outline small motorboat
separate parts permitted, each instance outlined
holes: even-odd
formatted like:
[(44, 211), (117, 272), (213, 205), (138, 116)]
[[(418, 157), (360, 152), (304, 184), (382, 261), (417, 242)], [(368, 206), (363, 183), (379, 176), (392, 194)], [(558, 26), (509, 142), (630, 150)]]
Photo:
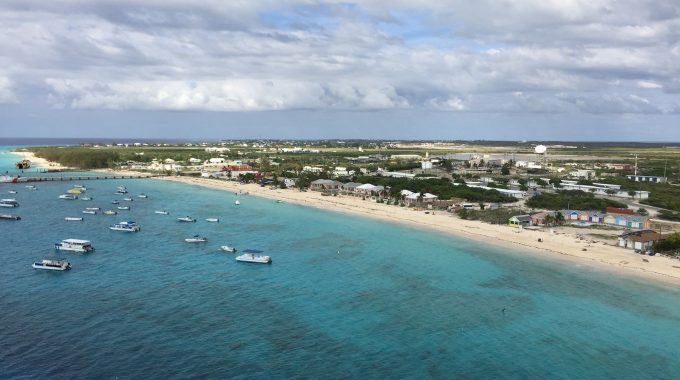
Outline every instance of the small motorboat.
[(226, 245), (222, 246), (221, 245), (221, 250), (226, 252), (233, 253), (237, 251), (237, 249), (233, 247)]
[(110, 204), (115, 204), (113, 205), (118, 204), (120, 203), (120, 202), (116, 200), (114, 200), (110, 202), (112, 203)]
[(83, 210), (82, 213), (85, 214), (89, 214), (94, 215), (98, 212), (94, 210)]
[(208, 222), (218, 222), (220, 221), (219, 218), (206, 218), (205, 220)]
[(113, 210), (107, 210), (103, 212), (105, 213), (103, 214), (108, 215), (117, 215), (117, 212)]
[(83, 218), (81, 217), (65, 217), (64, 220), (67, 221), (83, 221)]
[(236, 205), (240, 205), (241, 204), (239, 200), (237, 200), (233, 203)]
[(0, 220), (21, 220), (21, 218), (20, 216), (12, 215), (2, 214), (4, 215), (0, 215)]
[(59, 196), (59, 199), (73, 200), (78, 199), (78, 196), (73, 194), (63, 194)]
[(100, 209), (100, 207), (87, 207), (86, 210), (93, 211), (99, 211)]
[(110, 225), (109, 229), (114, 231), (133, 232), (137, 232), (141, 230), (141, 228), (133, 221), (123, 221), (116, 224)]
[(184, 217), (180, 217), (176, 219), (180, 222), (196, 222), (196, 219), (194, 219), (188, 216)]
[(198, 235), (195, 235), (194, 237), (183, 239), (188, 243), (200, 243), (207, 242), (208, 239), (206, 237), (202, 237)]
[(32, 185), (26, 185), (25, 188), (29, 190), (37, 190), (36, 186)]
[(90, 201), (94, 199), (91, 197), (82, 197), (79, 199), (86, 201)]
[(263, 253), (260, 250), (246, 249), (242, 255), (236, 257), (235, 259), (242, 262), (263, 263), (268, 264), (272, 262), (271, 256), (263, 255), (259, 255), (256, 253)]
[(118, 206), (117, 209), (120, 210), (130, 210), (130, 206)]
[(9, 190), (8, 193), (12, 194), (16, 194), (18, 192), (14, 190)]
[(64, 260), (53, 260), (43, 259), (41, 262), (33, 262), (32, 267), (36, 269), (40, 269), (55, 270), (62, 271), (71, 269), (71, 266), (69, 262)]
[(169, 213), (168, 211), (160, 210), (154, 212), (157, 214), (168, 215)]
[(17, 207), (20, 205), (19, 204), (16, 200), (16, 199), (11, 198), (13, 199), (0, 199), (0, 207), (11, 208)]
[(132, 202), (133, 200), (133, 199), (129, 197), (122, 198), (124, 199), (122, 200), (127, 201)]
[(148, 197), (147, 195), (142, 193), (142, 194), (137, 195), (138, 198), (148, 198)]

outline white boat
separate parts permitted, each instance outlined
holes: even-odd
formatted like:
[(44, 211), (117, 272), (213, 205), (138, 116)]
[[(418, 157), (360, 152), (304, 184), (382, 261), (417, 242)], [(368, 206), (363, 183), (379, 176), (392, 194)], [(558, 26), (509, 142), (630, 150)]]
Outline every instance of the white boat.
[(184, 217), (180, 217), (176, 219), (180, 222), (196, 222), (196, 219), (194, 219), (188, 216)]
[(238, 261), (245, 262), (259, 263), (263, 263), (268, 264), (272, 262), (271, 256), (263, 255), (259, 255), (255, 253), (260, 253), (263, 251), (255, 250), (248, 249), (243, 251), (245, 253), (234, 258)]
[(83, 218), (81, 217), (65, 217), (64, 220), (67, 221), (83, 221)]
[(239, 200), (237, 200), (233, 203), (236, 205), (240, 205), (241, 204)]
[(67, 270), (72, 268), (69, 262), (61, 260), (52, 260), (44, 259), (39, 262), (34, 262), (32, 265), (33, 268), (38, 269), (55, 270), (62, 271)]
[(127, 187), (123, 185), (119, 186), (117, 186), (117, 190), (126, 191), (127, 189)]
[(233, 253), (237, 251), (236, 248), (228, 246), (229, 245), (223, 245), (225, 246), (221, 246), (221, 250), (226, 252)]
[(87, 190), (85, 186), (78, 184), (73, 185), (74, 189), (75, 188), (83, 189), (83, 191)]
[(118, 206), (117, 209), (120, 210), (130, 210), (130, 206)]
[(17, 215), (0, 214), (0, 220), (21, 220), (21, 217)]
[(168, 211), (160, 210), (154, 212), (157, 214), (168, 215), (169, 213)]
[(116, 231), (132, 232), (136, 232), (140, 231), (141, 228), (133, 221), (124, 221), (117, 223), (110, 226), (109, 229)]
[(103, 212), (105, 213), (103, 214), (108, 215), (117, 215), (117, 212), (113, 210), (107, 210)]
[(18, 207), (19, 205), (19, 203), (14, 198), (11, 198), (7, 199), (0, 199), (0, 207), (11, 208)]
[(126, 197), (122, 199), (125, 201), (131, 201), (129, 202), (133, 201), (133, 199), (129, 197)]
[(208, 239), (206, 237), (202, 237), (198, 235), (193, 236), (195, 237), (183, 239), (188, 243), (200, 243), (207, 242)]
[(219, 218), (206, 218), (205, 220), (208, 222), (218, 222), (220, 221)]
[(66, 239), (54, 244), (54, 248), (57, 250), (71, 251), (78, 252), (89, 252), (94, 250), (94, 248), (91, 244), (91, 242), (87, 240), (75, 239)]
[(90, 201), (94, 199), (91, 197), (82, 197), (79, 199), (86, 201)]
[(12, 194), (16, 194), (18, 192), (14, 190), (9, 190), (8, 193)]
[(119, 204), (119, 201), (115, 200), (111, 201), (111, 204)]
[(25, 188), (29, 190), (37, 190), (37, 187), (33, 185), (26, 185)]
[(61, 194), (63, 195), (59, 195), (59, 199), (73, 200), (78, 199), (78, 196), (71, 194)]
[(82, 212), (83, 214), (87, 214), (96, 215), (97, 211), (93, 210), (83, 210)]
[(100, 209), (100, 207), (87, 207), (86, 210), (93, 211), (99, 211)]
[(142, 194), (137, 195), (138, 198), (148, 198), (148, 197), (147, 195), (142, 193)]

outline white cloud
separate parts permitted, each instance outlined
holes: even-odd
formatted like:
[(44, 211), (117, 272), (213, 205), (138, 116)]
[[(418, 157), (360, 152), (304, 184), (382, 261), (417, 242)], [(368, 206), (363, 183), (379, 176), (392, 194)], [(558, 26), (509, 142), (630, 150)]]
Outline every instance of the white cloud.
[(8, 77), (0, 76), (0, 104), (14, 103), (18, 103), (18, 98), (14, 92), (12, 83)]

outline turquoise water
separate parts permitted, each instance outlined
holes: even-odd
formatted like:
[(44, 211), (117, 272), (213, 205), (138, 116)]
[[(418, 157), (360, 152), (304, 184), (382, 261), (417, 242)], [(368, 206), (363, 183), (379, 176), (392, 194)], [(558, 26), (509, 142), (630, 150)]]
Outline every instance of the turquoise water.
[[(242, 206), (234, 206), (234, 194), (184, 185), (151, 180), (83, 181), (94, 201), (68, 201), (56, 199), (68, 186), (64, 183), (40, 183), (36, 192), (25, 191), (23, 185), (0, 185), (1, 197), (12, 187), (21, 206), (8, 211), (22, 216), (22, 221), (0, 223), (3, 239), (0, 293), (0, 378), (293, 378), (649, 378), (674, 379), (680, 374), (680, 293), (583, 268), (535, 261), (513, 252), (419, 230), (247, 196), (240, 197)], [(85, 215), (85, 222), (63, 222), (64, 216), (78, 216), (85, 207), (111, 208), (116, 185), (126, 184), (132, 194), (149, 193), (149, 199), (135, 199), (129, 212), (117, 216)], [(272, 265), (239, 263), (218, 248), (223, 244), (264, 250), (275, 259)], [(53, 252), (52, 243), (67, 238), (91, 239), (97, 251), (87, 255)], [(31, 261), (49, 257), (67, 257), (74, 267), (70, 272), (55, 273), (31, 269)], [(131, 219), (141, 224), (142, 232), (129, 234), (107, 230), (109, 223)], [(209, 243), (190, 246), (182, 240), (196, 234), (207, 235)], [(198, 223), (179, 223), (174, 218), (187, 215), (198, 218)], [(169, 209), (171, 216), (153, 214), (158, 209)], [(220, 217), (221, 223), (205, 223), (208, 217)]]

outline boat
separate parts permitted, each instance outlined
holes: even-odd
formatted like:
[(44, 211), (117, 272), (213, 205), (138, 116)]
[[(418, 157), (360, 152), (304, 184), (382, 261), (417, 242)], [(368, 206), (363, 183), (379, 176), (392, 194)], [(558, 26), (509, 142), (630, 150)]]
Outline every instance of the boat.
[(198, 235), (195, 235), (194, 237), (183, 239), (188, 243), (198, 243), (207, 242), (208, 239), (206, 237), (202, 237)]
[(136, 196), (139, 198), (147, 198), (149, 197), (145, 194), (143, 193)]
[(208, 222), (218, 222), (220, 221), (219, 218), (206, 218), (205, 220)]
[(120, 210), (130, 210), (130, 206), (118, 206), (117, 209)]
[(233, 247), (227, 246), (229, 245), (225, 245), (220, 247), (221, 250), (226, 252), (233, 253), (237, 251), (237, 249)]
[(11, 198), (9, 199), (0, 199), (0, 207), (11, 208), (17, 207), (20, 205), (19, 204), (16, 200), (16, 199)]
[(16, 168), (21, 170), (28, 169), (31, 167), (31, 161), (26, 159), (22, 159), (24, 160), (17, 161), (15, 164)]
[(117, 212), (113, 210), (107, 210), (103, 212), (105, 215), (117, 215)]
[(35, 190), (37, 189), (36, 186), (32, 185), (26, 185), (25, 188), (29, 190)]
[(81, 217), (65, 217), (64, 220), (67, 221), (83, 221), (83, 218)]
[(73, 188), (66, 191), (66, 192), (70, 194), (80, 194), (85, 190), (83, 190), (79, 188)]
[(124, 199), (122, 200), (127, 201), (132, 202), (133, 200), (133, 199), (129, 197), (122, 198)]
[(63, 194), (59, 196), (59, 199), (73, 200), (78, 199), (78, 196), (71, 194)]
[(127, 189), (127, 187), (123, 185), (119, 186), (117, 186), (117, 190), (126, 191)]
[(262, 253), (262, 251), (250, 249), (245, 249), (243, 254), (238, 256), (235, 258), (237, 261), (246, 262), (260, 263), (264, 263), (268, 264), (272, 262), (271, 256), (265, 255), (258, 255), (258, 253)]
[(82, 213), (85, 214), (90, 214), (94, 215), (98, 212), (94, 210), (83, 210)]
[(86, 201), (90, 201), (94, 199), (90, 197), (89, 197), (82, 197), (79, 199)]
[(281, 200), (277, 200), (276, 203), (283, 203), (283, 201)]
[(181, 217), (177, 218), (178, 221), (183, 222), (196, 222), (196, 219), (194, 219), (188, 216), (184, 217)]
[(83, 189), (84, 192), (86, 189), (86, 187), (80, 184), (76, 184), (72, 186), (75, 188), (78, 188)]
[(116, 200), (114, 200), (110, 202), (112, 203), (110, 204), (119, 204), (120, 202)]
[(87, 207), (86, 210), (91, 211), (99, 211), (100, 209), (100, 207)]
[(94, 250), (94, 248), (91, 244), (91, 242), (87, 240), (75, 239), (66, 239), (54, 244), (54, 248), (57, 250), (69, 251), (80, 252), (89, 252)]
[(117, 223), (110, 226), (109, 229), (116, 231), (132, 232), (136, 232), (140, 231), (141, 228), (133, 221), (124, 221)]
[(9, 190), (8, 193), (11, 194), (15, 194), (18, 192), (14, 190)]
[(240, 205), (241, 204), (239, 200), (237, 200), (233, 203), (236, 205)]
[(62, 271), (71, 269), (71, 265), (68, 261), (60, 260), (53, 260), (43, 259), (41, 262), (33, 262), (32, 267), (36, 269), (40, 269), (55, 270)]
[(0, 220), (19, 220), (22, 218), (19, 216), (3, 214), (1, 215), (0, 216)]
[(126, 194), (128, 193), (127, 190), (118, 190), (114, 193), (117, 194)]
[(168, 215), (169, 213), (168, 211), (160, 210), (154, 212), (157, 214)]

